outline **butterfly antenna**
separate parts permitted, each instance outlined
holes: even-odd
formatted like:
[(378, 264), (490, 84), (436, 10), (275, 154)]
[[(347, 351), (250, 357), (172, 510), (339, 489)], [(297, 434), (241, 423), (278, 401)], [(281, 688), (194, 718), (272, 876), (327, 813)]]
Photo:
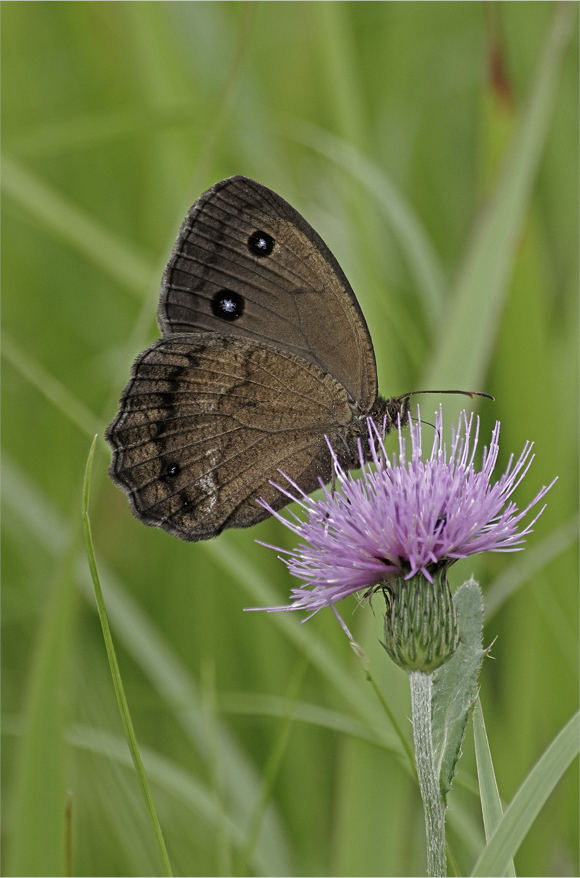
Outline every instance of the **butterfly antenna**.
[[(437, 429), (436, 426), (432, 424), (432, 423), (425, 420), (421, 419), (421, 423), (430, 426), (434, 429)], [(418, 418), (411, 415), (411, 418), (414, 422), (419, 423), (419, 419)]]
[(414, 391), (403, 394), (396, 398), (398, 400), (402, 400), (416, 394), (451, 394), (466, 395), (472, 398), (475, 396), (479, 396), (487, 398), (495, 402), (495, 398), (489, 394), (483, 392), (475, 391), (451, 390), (421, 390), (419, 391)]

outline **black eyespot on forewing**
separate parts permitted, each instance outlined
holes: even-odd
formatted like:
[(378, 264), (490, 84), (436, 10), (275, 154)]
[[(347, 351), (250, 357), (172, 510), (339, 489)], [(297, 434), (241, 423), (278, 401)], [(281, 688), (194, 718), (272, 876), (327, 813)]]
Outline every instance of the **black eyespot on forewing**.
[(226, 289), (223, 289), (214, 294), (211, 301), (211, 308), (214, 316), (229, 322), (235, 321), (241, 317), (244, 311), (245, 303), (244, 297), (234, 291)]
[(248, 248), (251, 253), (259, 257), (266, 257), (270, 255), (274, 249), (275, 241), (269, 234), (261, 230), (256, 230), (249, 236), (247, 243)]
[(179, 475), (180, 471), (180, 465), (174, 462), (168, 462), (165, 466), (162, 474), (164, 478), (171, 480), (175, 479)]

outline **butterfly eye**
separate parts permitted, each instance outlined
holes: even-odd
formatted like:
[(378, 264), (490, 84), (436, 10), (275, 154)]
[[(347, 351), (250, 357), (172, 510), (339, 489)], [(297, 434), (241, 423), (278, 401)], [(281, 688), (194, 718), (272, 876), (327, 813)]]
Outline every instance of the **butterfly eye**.
[(243, 314), (245, 303), (244, 297), (231, 290), (223, 289), (215, 293), (211, 301), (211, 306), (213, 314), (217, 317), (230, 322), (239, 319)]
[(265, 232), (260, 230), (256, 230), (250, 236), (247, 242), (248, 248), (251, 253), (259, 257), (264, 257), (269, 256), (272, 252), (275, 244), (275, 240), (270, 235)]

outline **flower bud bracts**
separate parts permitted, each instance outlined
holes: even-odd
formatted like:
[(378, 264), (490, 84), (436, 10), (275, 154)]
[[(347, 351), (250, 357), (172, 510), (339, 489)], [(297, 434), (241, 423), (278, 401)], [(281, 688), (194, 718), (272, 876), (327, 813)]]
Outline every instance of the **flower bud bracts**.
[(399, 577), (387, 580), (386, 587), (387, 610), (385, 614), (384, 627), (385, 641), (383, 645), (390, 658), (404, 670), (430, 673), (443, 664), (453, 655), (457, 647), (459, 638), (456, 610), (446, 574), (449, 565), (445, 564), (433, 573), (432, 583), (421, 572), (409, 579)]

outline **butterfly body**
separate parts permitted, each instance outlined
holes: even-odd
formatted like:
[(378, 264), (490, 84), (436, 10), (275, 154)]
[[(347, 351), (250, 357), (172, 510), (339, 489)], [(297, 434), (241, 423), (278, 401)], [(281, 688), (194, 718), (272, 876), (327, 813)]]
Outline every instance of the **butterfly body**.
[(340, 267), (320, 237), (290, 205), (272, 191), (245, 177), (230, 177), (202, 195), (186, 217), (164, 273), (157, 319), (163, 337), (138, 356), (120, 402), (119, 412), (105, 433), (113, 452), (110, 473), (114, 482), (126, 492), (136, 518), (186, 540), (208, 539), (229, 527), (248, 527), (269, 515), (256, 501), (263, 497), (274, 509), (285, 505), (289, 499), (269, 482), (284, 483), (281, 471), (307, 494), (332, 478), (332, 464), (327, 438), (345, 469), (359, 466), (359, 439), (364, 453), (368, 451), (367, 417), (388, 431), (408, 410), (408, 398), (387, 401), (377, 395), (376, 365), (371, 339), (357, 300)]

